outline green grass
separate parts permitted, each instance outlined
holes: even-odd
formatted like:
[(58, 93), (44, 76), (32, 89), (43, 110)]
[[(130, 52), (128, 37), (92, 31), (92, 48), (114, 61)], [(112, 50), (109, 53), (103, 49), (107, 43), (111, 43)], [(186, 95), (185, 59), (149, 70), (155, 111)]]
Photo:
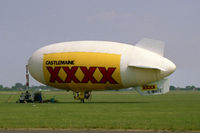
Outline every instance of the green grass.
[(60, 128), (77, 129), (94, 129), (98, 128), (109, 129), (138, 129), (151, 130), (149, 129), (158, 130), (177, 130), (181, 131), (192, 130), (200, 130), (200, 92), (182, 91), (173, 91), (165, 95), (149, 96), (141, 96), (135, 92), (98, 92), (92, 92), (92, 100), (83, 104), (78, 101), (74, 101), (71, 92), (66, 92), (44, 92), (43, 94), (45, 99), (56, 96), (55, 97), (60, 103), (24, 104), (15, 103), (19, 96), (19, 92), (0, 92), (0, 128), (51, 128), (56, 129)]

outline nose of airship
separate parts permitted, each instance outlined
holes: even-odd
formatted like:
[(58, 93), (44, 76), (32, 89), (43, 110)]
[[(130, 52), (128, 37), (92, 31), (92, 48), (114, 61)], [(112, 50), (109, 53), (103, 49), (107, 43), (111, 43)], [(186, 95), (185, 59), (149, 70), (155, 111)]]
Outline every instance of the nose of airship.
[(176, 69), (176, 65), (171, 61), (165, 58), (165, 59), (162, 65), (163, 65), (164, 71), (162, 71), (162, 75), (165, 77), (168, 76), (173, 73)]
[(28, 65), (29, 71), (32, 76), (33, 77), (40, 82), (45, 84), (43, 73), (43, 55), (41, 51), (39, 50), (34, 53), (33, 54), (29, 59), (28, 61)]

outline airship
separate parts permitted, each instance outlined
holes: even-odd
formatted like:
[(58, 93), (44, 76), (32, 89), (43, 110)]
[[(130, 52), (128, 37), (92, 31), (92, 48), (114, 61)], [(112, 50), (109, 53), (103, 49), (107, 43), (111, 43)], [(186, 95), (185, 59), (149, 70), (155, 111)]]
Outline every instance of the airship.
[(134, 88), (142, 95), (149, 95), (164, 94), (169, 92), (169, 81), (166, 77), (173, 73), (175, 71), (176, 67), (174, 63), (168, 59), (164, 57), (164, 42), (159, 40), (155, 40), (144, 38), (135, 45), (114, 42), (104, 41), (77, 41), (58, 43), (49, 45), (41, 48), (34, 52), (32, 56), (28, 59), (28, 65), (29, 71), (33, 78), (41, 83), (55, 88), (62, 89), (69, 91), (70, 90), (74, 92), (74, 99), (81, 100), (83, 103), (85, 98), (86, 99), (90, 98), (92, 91), (117, 90), (127, 88)]

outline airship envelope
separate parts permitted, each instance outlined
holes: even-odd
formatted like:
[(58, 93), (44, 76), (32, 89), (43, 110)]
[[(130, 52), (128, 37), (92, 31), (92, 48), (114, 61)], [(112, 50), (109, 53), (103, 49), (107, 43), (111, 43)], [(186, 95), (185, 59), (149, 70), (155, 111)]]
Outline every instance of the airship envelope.
[(93, 90), (116, 90), (124, 88), (134, 87), (140, 94), (144, 95), (148, 95), (163, 94), (169, 92), (169, 80), (165, 78), (173, 73), (176, 68), (175, 64), (163, 56), (164, 54), (164, 42), (157, 40), (147, 39), (143, 39), (135, 45), (130, 45), (122, 43), (103, 41), (80, 41), (66, 42), (49, 45), (41, 48), (34, 52), (30, 58), (28, 62), (29, 71), (33, 78), (42, 83), (56, 88), (67, 90), (71, 90), (75, 92), (89, 92)]

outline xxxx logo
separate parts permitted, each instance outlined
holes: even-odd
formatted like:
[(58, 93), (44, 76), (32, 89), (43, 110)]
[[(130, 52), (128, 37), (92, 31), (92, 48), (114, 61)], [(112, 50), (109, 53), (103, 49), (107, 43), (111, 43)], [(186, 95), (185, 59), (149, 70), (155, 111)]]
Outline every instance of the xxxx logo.
[[(114, 84), (118, 84), (118, 83), (112, 76), (116, 69), (115, 67), (108, 67), (107, 69), (104, 67), (90, 67), (88, 68), (84, 66), (72, 66), (71, 68), (66, 66), (67, 67), (58, 66), (54, 67), (48, 66), (46, 68), (50, 74), (50, 77), (49, 82), (52, 83), (58, 82), (59, 83), (72, 83), (72, 80), (75, 83), (86, 83), (90, 82), (94, 84), (103, 84), (107, 83)], [(99, 70), (102, 75), (102, 77), (98, 82), (97, 80), (94, 76), (94, 74), (97, 69)], [(75, 75), (78, 69), (80, 69), (82, 72), (84, 76), (83, 76), (82, 80), (79, 80)], [(65, 71), (66, 76), (65, 80), (61, 79), (61, 77), (59, 77), (59, 73), (61, 70), (61, 69)]]
[(157, 89), (157, 86), (155, 85), (144, 85), (143, 87), (142, 85), (142, 90), (153, 90)]

